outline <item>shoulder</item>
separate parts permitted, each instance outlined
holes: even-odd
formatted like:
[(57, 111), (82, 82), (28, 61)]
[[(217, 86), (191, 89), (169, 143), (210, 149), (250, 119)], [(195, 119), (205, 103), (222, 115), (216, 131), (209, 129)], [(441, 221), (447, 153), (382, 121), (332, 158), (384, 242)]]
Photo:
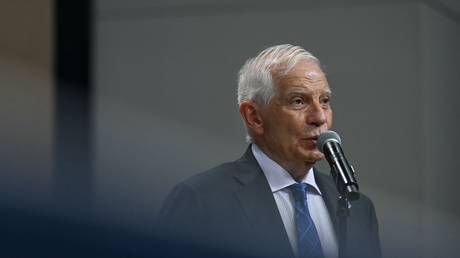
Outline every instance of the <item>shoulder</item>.
[(233, 161), (234, 162), (227, 162), (215, 167), (209, 169), (203, 172), (191, 176), (178, 184), (175, 188), (186, 188), (191, 191), (198, 192), (206, 192), (211, 191), (215, 192), (216, 189), (220, 189), (225, 188), (237, 181), (235, 181), (234, 177), (234, 173), (238, 168), (237, 164)]
[(203, 200), (207, 200), (211, 196), (219, 191), (221, 182), (226, 182), (231, 176), (231, 170), (235, 167), (234, 162), (228, 162), (215, 167), (198, 174), (194, 175), (179, 183), (169, 192), (163, 204), (160, 214), (160, 218), (164, 218), (169, 219), (175, 216), (174, 214), (179, 214), (178, 217), (182, 216), (184, 211), (190, 212), (199, 210), (199, 208), (203, 206)]
[(228, 195), (232, 193), (237, 188), (239, 184), (235, 177), (235, 171), (239, 171), (238, 161), (234, 161), (230, 162), (227, 162), (197, 174), (193, 175), (179, 183), (171, 190), (163, 203), (162, 212), (169, 211), (177, 209), (182, 206), (187, 207), (193, 206), (195, 210), (204, 206), (209, 207), (209, 203), (213, 203), (217, 197), (228, 199)]
[(261, 170), (251, 151), (251, 146), (249, 145), (244, 154), (239, 159), (216, 166), (205, 171), (194, 175), (183, 181), (176, 186), (180, 188), (183, 187), (199, 192), (208, 193), (206, 192), (212, 191), (215, 193), (231, 190), (241, 186), (241, 184), (249, 181), (260, 174)]
[[(235, 206), (232, 200), (234, 199), (233, 195), (239, 184), (234, 175), (235, 170), (239, 169), (236, 161), (225, 163), (190, 177), (176, 185), (169, 193), (164, 201), (159, 213), (157, 221), (157, 226), (166, 231), (175, 234), (193, 235), (197, 231), (196, 225), (212, 225), (211, 220), (217, 216), (223, 216), (231, 213), (230, 208)], [(181, 228), (180, 233), (176, 228)]]

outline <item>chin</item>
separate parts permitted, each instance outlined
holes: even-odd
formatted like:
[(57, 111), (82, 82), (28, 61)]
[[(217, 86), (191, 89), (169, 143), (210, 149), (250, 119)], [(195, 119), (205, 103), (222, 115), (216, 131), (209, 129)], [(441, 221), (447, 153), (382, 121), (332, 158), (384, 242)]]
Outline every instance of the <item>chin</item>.
[(315, 148), (315, 150), (304, 150), (303, 152), (305, 160), (311, 162), (316, 162), (321, 160), (325, 158), (324, 154), (320, 152), (320, 151)]
[(323, 159), (324, 159), (324, 155), (320, 154), (321, 155), (316, 154), (310, 155), (312, 154), (304, 156), (304, 161), (310, 164), (313, 164)]
[(319, 153), (315, 153), (311, 154), (308, 156), (308, 160), (310, 160), (312, 162), (316, 162), (324, 159), (324, 155), (320, 152)]
[(325, 157), (323, 153), (318, 153), (317, 156), (317, 160), (319, 161), (324, 159)]

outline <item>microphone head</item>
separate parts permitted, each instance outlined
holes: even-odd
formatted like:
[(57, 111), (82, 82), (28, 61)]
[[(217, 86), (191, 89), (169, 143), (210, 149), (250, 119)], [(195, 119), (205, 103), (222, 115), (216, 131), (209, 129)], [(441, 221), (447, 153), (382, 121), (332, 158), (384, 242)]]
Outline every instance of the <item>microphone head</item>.
[(323, 152), (323, 148), (326, 143), (326, 142), (333, 141), (338, 142), (336, 143), (341, 144), (341, 139), (339, 135), (336, 132), (332, 131), (328, 131), (321, 133), (319, 137), (318, 136), (317, 147), (321, 152)]

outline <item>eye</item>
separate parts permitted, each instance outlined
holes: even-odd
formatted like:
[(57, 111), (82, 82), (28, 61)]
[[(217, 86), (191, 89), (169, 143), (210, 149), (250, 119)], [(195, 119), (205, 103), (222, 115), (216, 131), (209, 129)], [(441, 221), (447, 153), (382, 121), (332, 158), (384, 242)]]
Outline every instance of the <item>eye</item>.
[(321, 103), (323, 107), (328, 107), (330, 106), (331, 98), (330, 96), (324, 96), (320, 98), (320, 103)]
[(294, 98), (294, 103), (297, 104), (302, 104), (305, 102), (300, 98), (296, 98), (295, 100)]
[(305, 102), (303, 98), (299, 97), (295, 97), (291, 99), (290, 104), (292, 106), (295, 108), (300, 108), (304, 106), (305, 104)]

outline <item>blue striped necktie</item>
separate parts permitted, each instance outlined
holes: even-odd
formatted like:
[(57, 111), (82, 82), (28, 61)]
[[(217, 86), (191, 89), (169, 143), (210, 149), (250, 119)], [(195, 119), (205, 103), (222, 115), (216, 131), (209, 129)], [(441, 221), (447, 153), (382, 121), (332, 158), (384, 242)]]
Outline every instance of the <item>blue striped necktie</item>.
[(309, 212), (307, 200), (307, 189), (309, 185), (302, 183), (295, 183), (289, 187), (292, 193), (295, 200), (295, 214), (296, 228), (298, 244), (298, 250), (299, 258), (324, 258), (321, 245), (317, 231)]

